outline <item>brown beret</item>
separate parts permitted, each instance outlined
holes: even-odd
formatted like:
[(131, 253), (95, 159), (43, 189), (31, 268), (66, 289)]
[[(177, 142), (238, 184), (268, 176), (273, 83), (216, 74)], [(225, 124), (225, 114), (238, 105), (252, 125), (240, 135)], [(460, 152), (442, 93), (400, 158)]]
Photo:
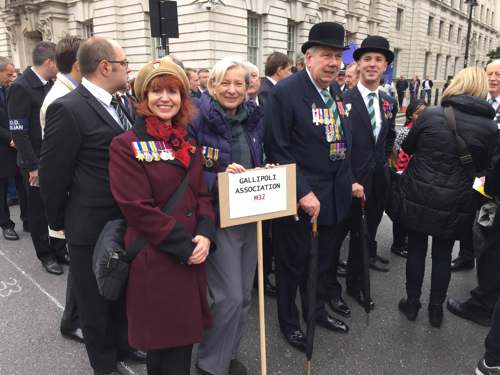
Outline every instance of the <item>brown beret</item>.
[(189, 92), (189, 81), (183, 69), (175, 63), (167, 56), (160, 60), (156, 60), (144, 65), (138, 73), (134, 83), (134, 91), (137, 97), (138, 101), (142, 101), (144, 98), (144, 93), (148, 85), (152, 79), (158, 76), (166, 74), (172, 75), (179, 79), (183, 84), (186, 92)]

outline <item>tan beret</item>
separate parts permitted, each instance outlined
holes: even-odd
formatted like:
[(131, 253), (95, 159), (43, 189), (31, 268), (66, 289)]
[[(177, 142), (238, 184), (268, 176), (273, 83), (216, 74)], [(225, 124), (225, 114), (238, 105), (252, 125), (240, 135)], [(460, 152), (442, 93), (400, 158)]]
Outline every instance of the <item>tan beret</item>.
[(134, 83), (134, 91), (137, 97), (138, 101), (142, 101), (144, 98), (144, 93), (148, 85), (155, 77), (166, 74), (172, 75), (178, 78), (183, 84), (186, 92), (189, 92), (189, 81), (183, 69), (175, 63), (167, 56), (160, 60), (156, 60), (144, 65), (138, 73)]

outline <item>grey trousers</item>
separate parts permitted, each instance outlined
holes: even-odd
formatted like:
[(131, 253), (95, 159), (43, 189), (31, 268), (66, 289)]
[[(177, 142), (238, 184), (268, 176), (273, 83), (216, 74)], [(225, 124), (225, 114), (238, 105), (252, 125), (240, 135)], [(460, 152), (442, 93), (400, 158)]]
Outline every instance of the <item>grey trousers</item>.
[(251, 223), (217, 230), (216, 237), (217, 250), (207, 258), (206, 267), (209, 292), (209, 301), (213, 317), (213, 326), (205, 335), (198, 349), (198, 355), (197, 366), (203, 370), (214, 375), (228, 375), (230, 361), (236, 358), (243, 332), (243, 328), (250, 308), (253, 283), (257, 260), (256, 223)]

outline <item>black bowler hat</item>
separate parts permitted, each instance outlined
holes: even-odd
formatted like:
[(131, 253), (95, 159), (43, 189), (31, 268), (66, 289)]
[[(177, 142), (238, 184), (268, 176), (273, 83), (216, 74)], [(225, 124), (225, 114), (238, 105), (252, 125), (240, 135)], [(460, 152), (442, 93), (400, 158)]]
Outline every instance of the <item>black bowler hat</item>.
[(322, 22), (317, 24), (313, 25), (309, 32), (309, 39), (302, 46), (301, 51), (305, 54), (308, 49), (315, 46), (320, 46), (334, 48), (344, 50), (348, 49), (349, 47), (344, 45), (345, 33), (344, 27), (338, 23), (330, 22)]
[(381, 36), (369, 36), (363, 40), (360, 48), (356, 49), (353, 54), (354, 59), (357, 61), (361, 58), (362, 55), (369, 52), (377, 52), (383, 54), (386, 58), (389, 64), (394, 60), (394, 56), (393, 52), (388, 48), (390, 48), (389, 43), (387, 39)]

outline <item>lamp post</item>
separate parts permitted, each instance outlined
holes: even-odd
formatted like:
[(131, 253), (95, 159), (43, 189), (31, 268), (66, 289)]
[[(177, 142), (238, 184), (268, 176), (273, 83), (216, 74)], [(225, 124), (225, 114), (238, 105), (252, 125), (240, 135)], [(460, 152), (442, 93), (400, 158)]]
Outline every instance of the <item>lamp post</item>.
[(471, 34), (472, 24), (473, 8), (478, 5), (478, 1), (476, 0), (465, 0), (464, 3), (466, 4), (470, 4), (469, 10), (468, 25), (466, 40), (465, 52), (464, 61), (464, 68), (468, 67), (469, 51), (469, 47)]

